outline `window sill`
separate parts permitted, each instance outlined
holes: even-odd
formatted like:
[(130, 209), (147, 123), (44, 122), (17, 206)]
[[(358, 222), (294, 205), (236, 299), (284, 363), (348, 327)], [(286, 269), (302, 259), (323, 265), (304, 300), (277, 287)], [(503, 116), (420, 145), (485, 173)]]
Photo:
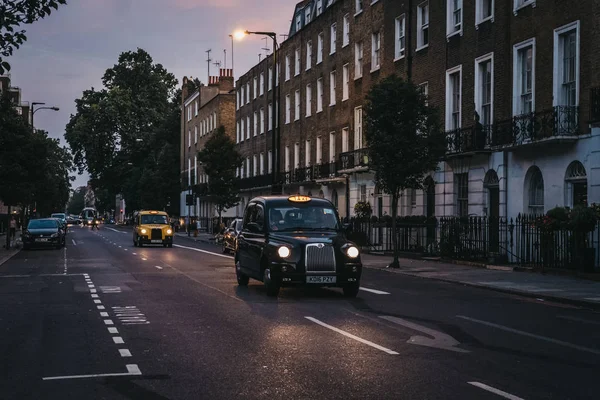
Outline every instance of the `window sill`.
[(363, 76), (361, 74), (360, 76), (356, 76), (353, 78), (355, 82), (356, 81), (362, 79)]
[(349, 42), (344, 44), (343, 43), (342, 48), (348, 47), (346, 46), (349, 46), (350, 43)]
[(311, 67), (307, 67), (305, 70), (305, 72), (312, 70), (311, 69)]
[(349, 100), (349, 96), (348, 98), (344, 98), (343, 97), (342, 102), (348, 101)]
[(463, 34), (463, 32), (462, 27), (461, 29), (450, 33), (447, 33), (447, 39), (448, 41), (451, 37), (459, 35), (462, 36)]
[(405, 55), (404, 55), (394, 58), (393, 62), (396, 62), (401, 60), (405, 58)]
[(322, 60), (318, 61), (317, 60), (316, 65), (318, 65), (322, 63)]
[(305, 119), (308, 118), (309, 118), (313, 115), (311, 114), (307, 114), (306, 116), (305, 114)]
[(333, 107), (338, 103), (332, 103), (334, 104), (329, 104), (329, 107)]
[(321, 110), (317, 110), (317, 114), (322, 113), (323, 112), (322, 108)]
[(423, 50), (429, 47), (429, 44), (425, 44), (427, 45), (424, 45), (415, 49), (415, 52), (418, 52)]
[(534, 0), (530, 0), (532, 1), (528, 1), (521, 5), (513, 9), (513, 13), (515, 17), (516, 16), (518, 15), (518, 11), (529, 6), (530, 6), (533, 8), (537, 7), (536, 6), (536, 1)]
[(376, 72), (380, 70), (380, 66), (379, 66), (375, 67), (376, 68), (370, 70), (370, 73), (372, 73)]
[(336, 51), (332, 52), (331, 53), (330, 51), (329, 56), (332, 56), (336, 54)]
[(354, 14), (354, 17), (356, 17), (362, 14), (363, 12), (363, 10), (361, 10), (357, 12)]
[(493, 24), (494, 20), (494, 15), (492, 15), (490, 16), (485, 18), (479, 21), (476, 21), (475, 28), (478, 29), (479, 25), (480, 25), (488, 21), (492, 22)]

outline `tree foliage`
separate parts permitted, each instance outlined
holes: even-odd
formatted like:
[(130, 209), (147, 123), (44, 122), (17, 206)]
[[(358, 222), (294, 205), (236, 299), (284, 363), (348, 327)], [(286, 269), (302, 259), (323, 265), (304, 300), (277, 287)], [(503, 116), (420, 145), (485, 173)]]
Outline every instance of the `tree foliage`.
[(82, 98), (76, 100), (76, 114), (72, 116), (66, 128), (65, 137), (72, 149), (75, 163), (80, 173), (87, 169), (95, 191), (104, 190), (106, 197), (114, 199), (116, 194), (122, 193), (130, 210), (143, 208), (166, 209), (168, 204), (178, 205), (179, 186), (180, 93), (176, 89), (177, 80), (160, 64), (156, 64), (148, 53), (141, 49), (120, 54), (117, 64), (107, 70), (102, 79), (104, 87), (99, 90), (92, 88), (83, 92)]
[(67, 205), (67, 212), (70, 214), (79, 215), (85, 206), (85, 198), (86, 186), (80, 186), (73, 191), (70, 199)]
[[(436, 109), (427, 105), (427, 100), (420, 90), (411, 81), (404, 81), (400, 76), (390, 75), (372, 87), (366, 99), (365, 112), (365, 137), (369, 153), (369, 162), (375, 173), (375, 181), (380, 188), (392, 197), (392, 211), (393, 235), (397, 234), (395, 228), (399, 196), (404, 189), (421, 189), (427, 173), (437, 170), (438, 164), (446, 149), (445, 137), (441, 129)], [(394, 236), (394, 261), (392, 266), (398, 266), (397, 240)]]
[(208, 192), (214, 203), (220, 220), (223, 211), (235, 206), (239, 203), (239, 195), (238, 179), (236, 176), (236, 170), (242, 163), (243, 159), (237, 150), (234, 141), (226, 134), (224, 126), (220, 126), (217, 130), (207, 141), (203, 149), (198, 154), (198, 160), (202, 165), (204, 171), (208, 177)]
[(0, 75), (10, 71), (10, 65), (4, 59), (13, 55), (14, 50), (19, 48), (27, 39), (25, 30), (19, 28), (24, 25), (31, 24), (49, 15), (61, 5), (66, 4), (66, 0), (2, 0), (0, 3)]

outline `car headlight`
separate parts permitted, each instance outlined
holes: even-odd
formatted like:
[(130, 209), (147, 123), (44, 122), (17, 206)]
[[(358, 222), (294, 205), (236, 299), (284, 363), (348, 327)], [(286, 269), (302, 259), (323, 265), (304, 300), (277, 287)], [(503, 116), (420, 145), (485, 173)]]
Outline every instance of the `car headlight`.
[(59, 236), (59, 234), (58, 233), (54, 233), (50, 235), (52, 236), (50, 237), (54, 238)]
[(288, 247), (284, 246), (280, 246), (277, 251), (279, 256), (282, 258), (286, 258), (290, 256), (291, 252), (291, 251)]
[(170, 235), (171, 233), (172, 235), (172, 230), (171, 229), (167, 229), (166, 233)]
[(147, 230), (145, 229), (141, 229), (141, 233), (144, 234), (148, 233), (147, 232)]
[(354, 246), (351, 246), (347, 248), (346, 253), (348, 257), (352, 258), (356, 258), (359, 256), (359, 252), (358, 248)]

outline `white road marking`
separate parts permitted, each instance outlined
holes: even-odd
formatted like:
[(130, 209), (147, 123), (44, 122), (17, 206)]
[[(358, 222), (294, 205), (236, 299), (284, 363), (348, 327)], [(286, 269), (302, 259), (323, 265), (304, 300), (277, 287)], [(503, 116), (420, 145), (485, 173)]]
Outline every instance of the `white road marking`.
[(128, 373), (109, 373), (101, 374), (79, 375), (58, 376), (50, 377), (43, 377), (42, 380), (53, 380), (76, 379), (92, 378), (103, 377), (129, 376), (138, 376), (142, 374), (139, 368), (136, 364), (128, 364), (126, 366)]
[(90, 289), (90, 293), (95, 293), (98, 291), (95, 289)]
[(104, 321), (105, 325), (114, 325), (114, 322), (110, 319), (105, 319)]
[(119, 248), (121, 248), (123, 247), (119, 245)]
[(97, 299), (95, 299), (94, 302), (96, 304), (101, 304), (101, 300)]
[(596, 325), (600, 325), (600, 321), (594, 321), (580, 318), (576, 317), (566, 316), (557, 316), (557, 318), (559, 318), (573, 321), (591, 324)]
[(67, 275), (67, 248), (65, 245), (64, 250), (64, 268), (63, 275)]
[(93, 284), (88, 284), (89, 289), (90, 288), (94, 288), (96, 286)]
[(106, 229), (116, 232), (122, 232), (115, 229), (107, 227), (106, 228)]
[(361, 290), (369, 292), (376, 294), (383, 295), (388, 295), (391, 294), (387, 292), (374, 289), (364, 288), (366, 287), (360, 287), (360, 291)]
[(521, 398), (511, 394), (492, 387), (479, 382), (468, 382), (468, 384), (472, 385), (505, 398), (511, 400), (525, 400)]
[(128, 251), (128, 249), (126, 248), (123, 249), (126, 251)]
[(73, 238), (72, 241), (73, 245), (77, 246), (77, 244), (75, 240)]
[(429, 347), (436, 348), (458, 352), (467, 353), (470, 351), (455, 347), (460, 344), (459, 342), (452, 337), (444, 333), (397, 317), (389, 316), (381, 316), (379, 317), (386, 320), (426, 334), (433, 337), (433, 339), (422, 336), (414, 336), (410, 337), (407, 343)]
[(176, 247), (190, 250), (199, 252), (216, 256), (229, 259), (234, 259), (234, 257), (208, 251), (200, 249), (184, 246), (176, 244), (173, 244), (174, 247)]
[(109, 327), (108, 329), (109, 333), (114, 334), (118, 334), (118, 329), (115, 327)]
[(106, 312), (100, 312), (100, 316), (103, 317), (107, 317), (110, 315)]
[(337, 328), (327, 324), (313, 317), (305, 316), (305, 318), (317, 324), (327, 328), (345, 336), (355, 340), (364, 344), (366, 344), (377, 349), (385, 352), (391, 355), (398, 355), (399, 353), (381, 346), (369, 341), (356, 336)]
[(121, 293), (121, 288), (118, 286), (101, 286), (99, 287), (102, 293)]
[(104, 307), (106, 306), (101, 305), (97, 306), (97, 309), (99, 310), (103, 310), (106, 308)]
[(457, 318), (459, 318), (473, 322), (492, 327), (509, 332), (520, 335), (533, 338), (555, 344), (598, 355), (600, 355), (600, 350), (593, 349), (559, 340), (538, 335), (522, 331), (501, 325), (468, 317), (464, 316), (457, 315)]
[(585, 298), (585, 300), (593, 301), (596, 302), (600, 302), (600, 297), (588, 297), (590, 298)]
[(137, 253), (135, 252), (131, 253), (134, 255), (137, 255)]
[(124, 343), (124, 339), (123, 341), (122, 337), (114, 336), (116, 337), (112, 337), (113, 340), (115, 344), (122, 344)]
[(119, 354), (120, 352), (121, 357), (130, 357), (132, 356), (131, 352), (127, 349), (119, 349)]
[(98, 294), (91, 294), (91, 297), (94, 298), (98, 298), (99, 297)]
[(156, 266), (154, 267), (160, 270), (164, 269), (163, 268), (159, 266)]
[(89, 274), (85, 273), (82, 275), (87, 278), (89, 277)]
[(147, 259), (143, 257), (142, 258), (143, 261), (147, 261)]

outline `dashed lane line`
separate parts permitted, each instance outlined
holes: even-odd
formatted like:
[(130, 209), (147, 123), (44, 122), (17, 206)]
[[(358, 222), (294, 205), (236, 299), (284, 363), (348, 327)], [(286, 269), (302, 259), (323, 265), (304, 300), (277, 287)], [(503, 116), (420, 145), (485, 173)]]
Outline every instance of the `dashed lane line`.
[(468, 382), (468, 384), (472, 385), (479, 388), (495, 394), (504, 398), (511, 400), (525, 400), (519, 397), (503, 391), (479, 382)]
[(54, 377), (44, 377), (41, 379), (45, 381), (50, 380), (55, 380), (78, 379), (92, 378), (105, 377), (128, 376), (138, 376), (143, 375), (137, 364), (127, 364), (126, 367), (128, 372), (124, 373), (109, 373), (101, 374), (79, 375), (53, 376)]
[(120, 352), (121, 357), (130, 357), (132, 356), (131, 352), (127, 349), (119, 349), (119, 354)]

